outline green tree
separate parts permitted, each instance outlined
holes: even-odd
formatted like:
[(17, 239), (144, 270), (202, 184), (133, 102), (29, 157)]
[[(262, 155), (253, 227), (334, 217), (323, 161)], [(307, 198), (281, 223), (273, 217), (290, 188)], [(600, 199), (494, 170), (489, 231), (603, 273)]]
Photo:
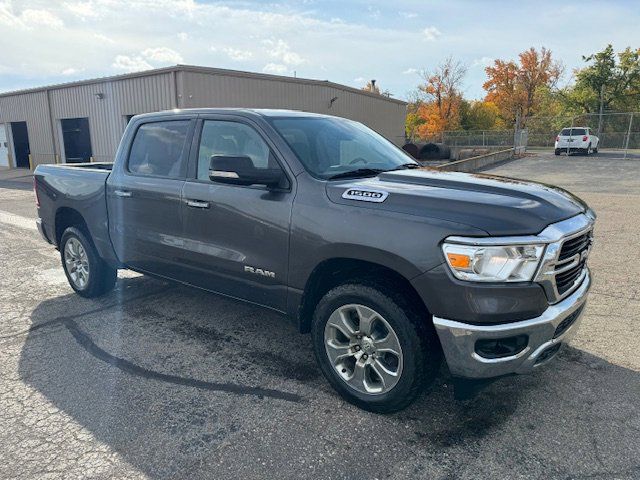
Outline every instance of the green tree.
[(604, 110), (623, 111), (631, 111), (640, 109), (640, 49), (632, 50), (629, 46), (623, 51), (616, 54), (612, 46), (608, 45), (604, 50), (588, 56), (583, 56), (583, 60), (589, 65), (575, 71), (575, 84), (566, 88), (560, 92), (568, 108), (583, 113), (594, 113), (599, 111), (601, 92)]
[(493, 102), (475, 101), (468, 101), (464, 100), (461, 106), (460, 113), (460, 122), (463, 129), (468, 130), (489, 130), (499, 128), (503, 126), (503, 122), (499, 118), (500, 113), (498, 108)]

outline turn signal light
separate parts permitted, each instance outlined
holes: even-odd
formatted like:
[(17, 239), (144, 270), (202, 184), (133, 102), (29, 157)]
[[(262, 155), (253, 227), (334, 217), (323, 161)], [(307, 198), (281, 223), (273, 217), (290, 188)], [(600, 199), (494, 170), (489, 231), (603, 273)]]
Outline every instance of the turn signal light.
[(451, 267), (465, 269), (470, 267), (471, 263), (471, 259), (469, 256), (460, 254), (452, 253), (447, 253), (448, 260)]

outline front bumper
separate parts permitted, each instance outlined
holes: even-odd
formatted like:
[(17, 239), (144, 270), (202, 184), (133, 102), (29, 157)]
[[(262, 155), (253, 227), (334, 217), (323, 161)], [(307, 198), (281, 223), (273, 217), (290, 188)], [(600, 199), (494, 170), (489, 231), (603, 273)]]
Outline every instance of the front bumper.
[[(558, 303), (549, 306), (540, 316), (527, 320), (495, 325), (474, 325), (436, 317), (432, 318), (439, 336), (446, 360), (452, 375), (469, 378), (490, 378), (514, 373), (518, 374), (529, 373), (552, 357), (562, 343), (568, 341), (573, 335), (578, 327), (591, 283), (590, 274), (588, 270), (583, 281), (576, 291)], [(486, 358), (476, 353), (476, 341), (486, 339), (503, 339), (525, 334), (529, 339), (526, 347), (515, 355), (498, 358)]]

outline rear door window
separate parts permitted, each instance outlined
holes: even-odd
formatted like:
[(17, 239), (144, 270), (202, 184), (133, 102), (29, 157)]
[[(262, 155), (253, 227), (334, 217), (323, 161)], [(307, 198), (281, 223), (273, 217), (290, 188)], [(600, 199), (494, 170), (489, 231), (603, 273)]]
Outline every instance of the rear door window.
[(176, 120), (170, 121), (147, 123), (140, 126), (137, 131), (130, 151), (128, 163), (128, 170), (134, 174), (172, 178), (185, 178), (185, 164), (184, 160), (186, 141), (190, 120)]

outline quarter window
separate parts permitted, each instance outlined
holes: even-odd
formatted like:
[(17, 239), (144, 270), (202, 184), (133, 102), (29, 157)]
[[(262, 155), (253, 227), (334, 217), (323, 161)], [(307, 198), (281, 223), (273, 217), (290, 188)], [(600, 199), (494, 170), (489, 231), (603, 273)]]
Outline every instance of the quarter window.
[(277, 163), (270, 154), (269, 147), (259, 134), (252, 128), (244, 124), (235, 122), (206, 120), (203, 124), (198, 157), (197, 180), (209, 180), (209, 168), (212, 156), (217, 155), (236, 157), (249, 157), (256, 168), (277, 168)]
[(170, 178), (180, 178), (184, 176), (183, 152), (189, 126), (189, 120), (183, 121), (172, 121), (148, 123), (140, 126), (136, 133), (129, 156), (128, 168), (131, 173), (154, 176), (160, 176)]

